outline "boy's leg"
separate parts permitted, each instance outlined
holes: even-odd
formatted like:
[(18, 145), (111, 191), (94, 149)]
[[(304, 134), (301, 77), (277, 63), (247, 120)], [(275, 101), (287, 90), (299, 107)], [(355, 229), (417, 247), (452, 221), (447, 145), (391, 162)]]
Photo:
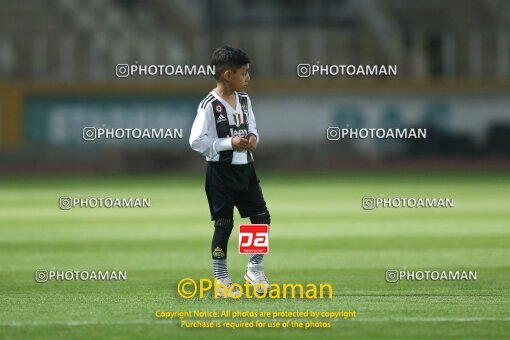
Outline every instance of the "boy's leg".
[(214, 278), (219, 285), (218, 290), (218, 297), (226, 297), (239, 296), (240, 292), (236, 287), (230, 288), (232, 284), (227, 268), (227, 253), (228, 243), (233, 227), (233, 210), (234, 208), (231, 189), (225, 183), (225, 176), (229, 176), (228, 167), (218, 162), (208, 162), (207, 168), (205, 188), (211, 215), (211, 219), (214, 220), (214, 231), (212, 239), (211, 248)]
[[(270, 225), (270, 215), (266, 205), (259, 181), (252, 163), (249, 163), (246, 167), (242, 168), (243, 173), (238, 176), (245, 180), (246, 186), (236, 192), (234, 204), (243, 218), (249, 217), (252, 224), (266, 224)], [(257, 286), (257, 292), (261, 294), (271, 289), (269, 282), (264, 272), (263, 254), (251, 255), (247, 266), (247, 270), (244, 278), (254, 286)]]
[[(247, 266), (247, 270), (244, 278), (254, 286), (257, 287), (257, 293), (262, 294), (272, 289), (271, 288), (269, 281), (265, 274), (263, 260), (264, 254), (252, 254)], [(256, 215), (251, 216), (250, 220), (252, 224), (265, 224), (270, 225), (270, 215), (267, 209), (264, 213)]]
[(227, 268), (227, 253), (228, 243), (233, 227), (233, 218), (216, 218), (214, 225), (214, 232), (211, 245), (213, 266), (213, 271), (216, 282), (218, 285), (218, 289), (216, 297), (237, 297), (241, 296), (241, 292), (238, 287), (232, 286), (233, 282), (230, 278)]
[(214, 225), (214, 231), (211, 248), (212, 253), (213, 267), (214, 277), (219, 280), (229, 277), (227, 266), (227, 253), (228, 243), (233, 227), (233, 218), (216, 218)]
[[(236, 198), (235, 204), (237, 207), (242, 217), (249, 217), (252, 224), (266, 224), (270, 225), (270, 215), (268, 210), (266, 204), (259, 181), (252, 164), (249, 164), (249, 181), (250, 185), (248, 189), (240, 194)], [(248, 270), (251, 266), (258, 265), (262, 266), (263, 254), (252, 254), (248, 264)]]
[[(250, 220), (252, 224), (266, 224), (270, 225), (270, 215), (268, 211), (264, 212), (264, 213), (256, 215), (250, 217)], [(254, 264), (252, 265), (261, 264), (263, 260), (264, 254), (254, 254), (250, 256), (249, 264)]]

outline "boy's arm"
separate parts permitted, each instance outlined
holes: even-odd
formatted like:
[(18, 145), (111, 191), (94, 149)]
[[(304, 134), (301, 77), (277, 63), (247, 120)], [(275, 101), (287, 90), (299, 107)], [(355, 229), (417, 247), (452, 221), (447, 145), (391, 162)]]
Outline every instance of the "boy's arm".
[[(248, 122), (248, 138), (249, 142), (248, 151), (254, 151), (259, 141), (259, 135), (257, 130), (256, 125), (255, 117), (253, 112), (250, 98), (248, 96), (248, 109), (249, 113)], [(254, 139), (250, 137), (253, 136), (256, 138)]]
[(191, 148), (196, 151), (209, 158), (213, 158), (221, 151), (232, 150), (232, 142), (231, 138), (222, 138), (212, 137), (215, 127), (210, 104), (205, 109), (199, 108), (191, 130), (189, 141)]

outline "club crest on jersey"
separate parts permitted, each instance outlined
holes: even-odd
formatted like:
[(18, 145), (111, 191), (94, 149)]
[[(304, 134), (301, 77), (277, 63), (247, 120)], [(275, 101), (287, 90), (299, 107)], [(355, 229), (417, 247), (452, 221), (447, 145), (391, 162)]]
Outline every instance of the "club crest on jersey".
[(236, 127), (240, 127), (244, 122), (244, 115), (241, 113), (236, 112), (232, 114), (233, 120), (234, 123)]

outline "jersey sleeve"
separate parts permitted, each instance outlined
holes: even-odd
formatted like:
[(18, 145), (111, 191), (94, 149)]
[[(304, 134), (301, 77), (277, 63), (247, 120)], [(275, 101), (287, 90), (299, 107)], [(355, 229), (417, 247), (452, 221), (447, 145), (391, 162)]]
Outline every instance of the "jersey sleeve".
[(249, 113), (248, 122), (248, 134), (254, 134), (257, 138), (257, 145), (260, 140), (260, 139), (256, 126), (256, 122), (252, 107), (251, 101), (249, 97), (248, 98), (248, 109)]
[(220, 151), (232, 150), (231, 138), (218, 138), (216, 134), (212, 110), (212, 106), (210, 104), (204, 108), (197, 108), (197, 114), (193, 123), (190, 135), (189, 142), (192, 149), (211, 159), (215, 157)]

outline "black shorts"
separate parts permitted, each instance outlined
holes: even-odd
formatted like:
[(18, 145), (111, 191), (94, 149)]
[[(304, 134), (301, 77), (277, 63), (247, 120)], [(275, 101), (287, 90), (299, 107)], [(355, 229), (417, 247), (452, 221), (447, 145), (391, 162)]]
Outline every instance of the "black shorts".
[(235, 165), (223, 162), (207, 162), (206, 182), (205, 189), (209, 205), (212, 220), (219, 218), (229, 218), (233, 219), (233, 208), (236, 206), (242, 218), (249, 217), (263, 213), (267, 211), (266, 205), (255, 169), (253, 163), (239, 165)]

